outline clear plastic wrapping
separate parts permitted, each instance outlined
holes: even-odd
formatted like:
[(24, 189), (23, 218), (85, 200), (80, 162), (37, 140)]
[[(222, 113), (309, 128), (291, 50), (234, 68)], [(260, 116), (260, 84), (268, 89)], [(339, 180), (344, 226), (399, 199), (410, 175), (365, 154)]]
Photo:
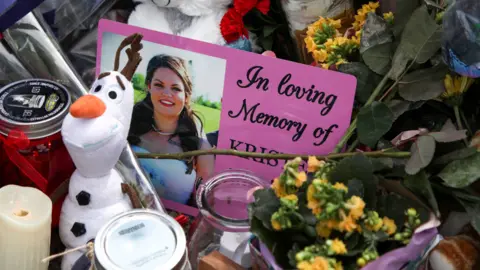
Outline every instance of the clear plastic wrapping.
[(84, 29), (90, 29), (92, 25), (96, 25), (100, 17), (109, 10), (118, 1), (114, 0), (84, 0), (80, 1), (76, 0), (45, 0), (36, 10), (41, 13), (52, 29), (59, 41), (60, 41), (69, 36), (72, 32)]
[(448, 8), (443, 17), (443, 51), (445, 60), (450, 67), (456, 72), (462, 75), (475, 78), (480, 77), (480, 2), (472, 0), (457, 0)]

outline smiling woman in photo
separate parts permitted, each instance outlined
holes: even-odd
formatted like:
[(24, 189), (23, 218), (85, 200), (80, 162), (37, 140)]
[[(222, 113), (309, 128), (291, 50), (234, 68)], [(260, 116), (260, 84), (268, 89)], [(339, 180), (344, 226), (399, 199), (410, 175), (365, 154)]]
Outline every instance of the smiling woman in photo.
[[(180, 58), (162, 54), (152, 57), (148, 63), (145, 82), (148, 92), (146, 98), (141, 102), (135, 105), (132, 118), (129, 140), (135, 152), (167, 153), (176, 153), (211, 148), (204, 132), (202, 122), (192, 109), (190, 104), (193, 90), (192, 80), (185, 61)], [(180, 203), (187, 203), (193, 191), (196, 180), (209, 178), (213, 172), (214, 160), (213, 156), (206, 155), (197, 157), (189, 161), (171, 160), (158, 160), (150, 159), (140, 160), (141, 165), (150, 177), (160, 197)]]

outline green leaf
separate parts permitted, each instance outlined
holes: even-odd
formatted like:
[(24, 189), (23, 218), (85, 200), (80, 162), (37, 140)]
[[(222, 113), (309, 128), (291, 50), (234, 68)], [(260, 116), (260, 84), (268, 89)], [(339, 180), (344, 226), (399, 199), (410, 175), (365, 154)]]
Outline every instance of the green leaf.
[(393, 52), (392, 49), (392, 43), (393, 39), (391, 30), (388, 23), (381, 17), (372, 12), (367, 14), (367, 17), (364, 25), (362, 29), (362, 33), (360, 51), (362, 58), (367, 66), (376, 73), (383, 75), (387, 73), (390, 68), (391, 60)]
[(373, 232), (368, 230), (364, 230), (363, 233), (364, 237), (366, 238), (366, 242), (372, 243), (381, 242), (382, 242), (388, 239), (388, 235), (386, 232), (379, 230), (381, 231)]
[(360, 241), (360, 234), (357, 234), (355, 233), (345, 239), (344, 243), (345, 243), (347, 251), (348, 252), (342, 256), (355, 256), (359, 254), (364, 251), (365, 247), (365, 244)]
[(403, 100), (392, 100), (388, 102), (385, 104), (389, 107), (392, 112), (394, 116), (394, 120), (398, 119), (402, 114), (408, 111), (417, 109), (421, 107), (425, 102), (424, 101), (412, 102), (407, 101)]
[(402, 34), (400, 43), (393, 57), (390, 75), (391, 79), (398, 79), (404, 72), (408, 62), (413, 60), (417, 63), (422, 64), (426, 62), (439, 50), (441, 43), (442, 30), (441, 25), (437, 25), (434, 19), (430, 15), (426, 7), (425, 6), (421, 6), (414, 12), (408, 21)]
[(272, 229), (271, 224), (271, 217), (274, 212), (277, 211), (280, 206), (280, 201), (276, 196), (273, 190), (269, 188), (265, 189), (261, 189), (254, 192), (254, 196), (255, 200), (251, 205), (251, 211), (252, 211), (251, 215), (255, 216), (258, 219), (263, 223), (263, 226), (269, 229)]
[(473, 183), (480, 178), (480, 153), (476, 153), (476, 154), (467, 158), (460, 160), (456, 160), (447, 165), (438, 175), (445, 183), (444, 184), (451, 187), (456, 188), (461, 188), (466, 187)]
[(363, 104), (367, 101), (374, 89), (380, 81), (381, 77), (370, 70), (365, 64), (358, 62), (348, 62), (350, 63), (345, 63), (338, 66), (338, 71), (355, 76), (357, 79), (356, 94), (356, 98), (359, 102)]
[(339, 162), (336, 165), (329, 173), (327, 177), (330, 182), (334, 183), (338, 182), (347, 184), (349, 180), (354, 179), (358, 179), (362, 181), (369, 180), (373, 177), (373, 169), (372, 164), (368, 158), (363, 155), (364, 154), (359, 153), (351, 157), (344, 158)]
[(435, 140), (432, 136), (424, 135), (418, 137), (416, 141), (412, 145), (410, 149), (411, 156), (406, 165), (405, 170), (408, 174), (413, 175), (417, 173), (422, 169), (429, 165), (434, 156), (435, 150)]
[(457, 199), (464, 207), (466, 211), (469, 215), (471, 217), (471, 221), (470, 223), (475, 230), (480, 234), (480, 203), (475, 204), (468, 202), (462, 200), (457, 198)]
[(358, 137), (360, 142), (367, 145), (374, 148), (376, 144), (383, 135), (388, 132), (392, 125), (394, 120), (394, 116), (388, 107), (388, 106), (383, 103), (379, 102), (373, 102), (370, 106), (364, 107), (359, 111), (358, 116), (358, 125), (357, 123)]
[(347, 184), (348, 190), (348, 192), (346, 197), (348, 198), (352, 196), (357, 196), (361, 198), (364, 198), (364, 188), (361, 180), (355, 179), (351, 179), (349, 180), (348, 181), (348, 186)]
[(437, 217), (440, 216), (438, 205), (431, 185), (426, 173), (423, 170), (415, 175), (410, 175), (405, 178), (403, 182), (403, 185), (410, 190), (416, 195), (420, 198), (427, 202), (430, 207), (434, 212)]
[(414, 71), (410, 73), (405, 75), (399, 85), (399, 92), (400, 96), (406, 100), (410, 101), (414, 101), (427, 100), (436, 98), (442, 94), (445, 90), (443, 81), (448, 69), (445, 65), (440, 65), (440, 66), (427, 69), (420, 70)]
[(399, 37), (403, 31), (409, 19), (412, 15), (412, 14), (418, 6), (419, 6), (420, 2), (419, 0), (396, 0), (393, 7), (394, 9), (394, 23), (393, 30), (395, 37)]
[(394, 162), (392, 158), (371, 158), (370, 160), (372, 163), (373, 167), (373, 171), (376, 172), (392, 169), (394, 166)]
[(444, 166), (453, 161), (458, 160), (464, 159), (474, 155), (477, 153), (477, 149), (474, 147), (467, 147), (469, 148), (464, 148), (456, 150), (441, 156), (435, 159), (432, 163), (432, 165), (438, 166), (442, 165)]
[[(290, 240), (287, 235), (269, 230), (261, 225), (264, 223), (258, 219), (254, 217), (250, 222), (250, 231), (267, 247), (274, 257), (276, 262), (281, 266), (289, 268), (289, 263), (288, 256), (285, 256), (291, 248), (292, 244)], [(278, 239), (282, 239), (284, 241), (278, 241)]]
[(362, 55), (362, 58), (366, 65), (377, 74), (384, 75), (388, 72), (391, 66), (392, 57), (393, 49), (393, 43), (385, 43), (383, 44), (379, 44), (366, 50)]
[(376, 203), (376, 191), (378, 180), (373, 173), (373, 166), (371, 162), (368, 158), (361, 154), (358, 154), (351, 157), (345, 158), (338, 162), (333, 170), (327, 176), (328, 180), (332, 183), (340, 182), (342, 183), (349, 184), (349, 180), (356, 179), (360, 180), (362, 183), (364, 192), (364, 196), (363, 198), (366, 203), (367, 207), (373, 207)]

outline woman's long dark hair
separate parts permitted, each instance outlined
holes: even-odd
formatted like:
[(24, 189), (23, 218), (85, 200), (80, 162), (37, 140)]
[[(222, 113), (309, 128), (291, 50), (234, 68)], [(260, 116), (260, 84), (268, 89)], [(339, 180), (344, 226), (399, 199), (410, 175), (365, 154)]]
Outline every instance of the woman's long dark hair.
[[(199, 150), (200, 146), (200, 140), (198, 130), (196, 124), (196, 120), (201, 124), (201, 131), (203, 125), (201, 120), (198, 116), (191, 108), (189, 103), (185, 101), (185, 105), (179, 116), (177, 127), (171, 138), (178, 136), (180, 141), (181, 147), (184, 152), (190, 151)], [(189, 74), (186, 62), (182, 58), (162, 54), (152, 57), (148, 63), (145, 84), (149, 85), (157, 68), (168, 68), (177, 74), (184, 84), (185, 93), (186, 97), (191, 97), (192, 93), (193, 85), (191, 78)], [(154, 121), (153, 117), (154, 109), (151, 99), (150, 93), (148, 93), (145, 99), (134, 106), (128, 141), (130, 144), (137, 145), (141, 142), (139, 137), (153, 130)]]

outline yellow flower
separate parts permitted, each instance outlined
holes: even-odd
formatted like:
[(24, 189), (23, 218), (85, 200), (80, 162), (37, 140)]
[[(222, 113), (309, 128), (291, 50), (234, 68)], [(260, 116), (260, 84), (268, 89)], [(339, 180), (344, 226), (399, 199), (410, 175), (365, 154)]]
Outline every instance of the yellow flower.
[(364, 213), (365, 203), (360, 197), (356, 196), (353, 196), (347, 201), (346, 206), (350, 211), (349, 214), (352, 218), (356, 220), (360, 218)]
[(340, 28), (341, 28), (341, 20), (339, 19), (337, 20), (331, 19), (329, 17), (328, 22), (331, 26), (332, 26), (337, 29)]
[(394, 221), (393, 220), (388, 218), (389, 217), (384, 217), (383, 219), (383, 223), (386, 228), (386, 231), (388, 235), (394, 235), (392, 234), (396, 233), (397, 227)]
[(282, 229), (280, 222), (276, 220), (271, 220), (271, 224), (274, 230), (279, 231)]
[(279, 178), (275, 178), (273, 183), (272, 183), (271, 187), (274, 191), (277, 197), (279, 198), (283, 197), (287, 195), (285, 190), (283, 186), (282, 186)]
[(338, 190), (343, 190), (347, 192), (348, 192), (348, 188), (342, 183), (338, 182), (334, 184), (333, 187)]
[(325, 64), (321, 64), (321, 67), (324, 69), (328, 70), (330, 66), (330, 64), (326, 63)]
[(368, 230), (376, 232), (380, 230), (383, 226), (383, 222), (382, 220), (378, 220), (380, 221), (376, 223), (376, 224), (372, 226), (368, 224), (365, 224), (365, 226)]
[(297, 195), (293, 194), (289, 194), (291, 195), (288, 195), (282, 198), (289, 200), (290, 201), (298, 201), (298, 199)]
[(335, 264), (335, 270), (343, 270), (342, 262), (341, 261), (337, 261)]
[(303, 171), (301, 172), (299, 172), (296, 179), (295, 184), (296, 187), (301, 187), (306, 180), (307, 180), (307, 176), (305, 172)]
[(342, 64), (347, 62), (345, 59), (341, 59), (339, 60), (334, 64), (337, 66), (341, 65)]
[(347, 250), (345, 245), (342, 241), (337, 238), (333, 240), (332, 239), (332, 243), (330, 247), (332, 251), (336, 254), (346, 254), (347, 252)]
[(317, 223), (315, 228), (318, 236), (325, 238), (328, 238), (330, 235), (332, 230), (331, 230), (325, 222), (322, 221)]
[(313, 262), (303, 261), (297, 264), (297, 268), (300, 270), (328, 270), (330, 269), (329, 262), (323, 257), (317, 257), (312, 261)]
[(307, 161), (308, 166), (307, 171), (310, 172), (315, 172), (317, 169), (322, 167), (325, 163), (326, 162), (322, 160), (320, 161), (314, 156), (309, 156), (308, 159), (308, 163)]
[(445, 91), (441, 96), (442, 98), (447, 99), (453, 97), (457, 97), (461, 95), (468, 90), (468, 89), (474, 81), (473, 79), (467, 77), (461, 76), (454, 76), (454, 78), (452, 78), (448, 73), (445, 77), (444, 81)]
[(387, 13), (385, 13), (383, 14), (383, 18), (388, 21), (389, 21), (393, 20), (394, 16), (392, 12), (391, 11)]
[(312, 265), (314, 270), (329, 270), (329, 262), (323, 257), (316, 257), (313, 262)]
[(354, 231), (357, 227), (356, 221), (353, 219), (351, 215), (347, 216), (338, 224), (338, 229), (343, 232), (343, 231), (350, 232)]
[(305, 38), (305, 41), (306, 47), (308, 51), (308, 52), (312, 52), (315, 51), (317, 46), (315, 42), (311, 36), (309, 36)]
[(348, 42), (348, 39), (345, 37), (336, 37), (334, 41), (335, 44), (341, 46), (347, 42)]
[(318, 208), (318, 200), (314, 198), (315, 190), (315, 188), (311, 183), (307, 189), (307, 206), (308, 208), (313, 210), (317, 208)]
[(378, 8), (379, 6), (379, 2), (369, 2), (369, 4), (368, 4), (370, 8), (374, 10)]
[(320, 63), (322, 63), (326, 60), (328, 55), (326, 50), (322, 49), (320, 50), (316, 50), (313, 52), (313, 56), (316, 61)]
[(318, 26), (316, 26), (312, 24), (313, 25), (308, 26), (306, 34), (311, 37), (319, 30)]

